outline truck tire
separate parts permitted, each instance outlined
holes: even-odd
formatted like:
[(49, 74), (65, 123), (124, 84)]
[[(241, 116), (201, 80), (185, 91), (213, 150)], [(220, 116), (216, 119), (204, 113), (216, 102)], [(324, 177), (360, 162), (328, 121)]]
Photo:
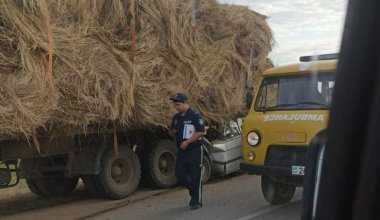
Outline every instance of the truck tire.
[(263, 195), (267, 202), (268, 202), (272, 205), (281, 205), (286, 203), (290, 201), (293, 197), (295, 193), (296, 186), (283, 183), (276, 181), (272, 179), (268, 176), (263, 175), (261, 178), (261, 187)]
[(26, 183), (30, 191), (36, 195), (40, 196), (44, 196), (42, 192), (38, 189), (34, 180), (30, 178), (28, 178), (27, 180), (26, 178)]
[(63, 173), (55, 174), (57, 173), (52, 173), (50, 174), (44, 174), (43, 176), (37, 177), (33, 177), (26, 179), (26, 183), (27, 183), (29, 189), (36, 195), (49, 197), (66, 195), (74, 191), (78, 182), (79, 177), (73, 177), (69, 178), (64, 176)]
[(84, 178), (85, 185), (90, 192), (97, 195), (112, 199), (121, 199), (126, 197), (137, 189), (139, 182), (141, 173), (139, 160), (133, 150), (127, 147), (121, 147), (119, 150), (119, 156), (115, 155), (115, 152), (113, 148), (108, 148), (104, 153), (101, 159), (100, 168), (100, 173), (97, 175), (88, 176)]
[(203, 159), (202, 174), (201, 172), (202, 184), (203, 184), (207, 183), (211, 175), (212, 167), (210, 160), (208, 157), (204, 156)]
[(148, 152), (147, 157), (145, 161), (147, 163), (145, 167), (146, 167), (145, 174), (144, 178), (148, 184), (153, 187), (160, 188), (169, 188), (175, 186), (177, 183), (177, 179), (175, 175), (175, 167), (177, 155), (177, 149), (173, 141), (166, 139), (161, 139), (152, 143)]

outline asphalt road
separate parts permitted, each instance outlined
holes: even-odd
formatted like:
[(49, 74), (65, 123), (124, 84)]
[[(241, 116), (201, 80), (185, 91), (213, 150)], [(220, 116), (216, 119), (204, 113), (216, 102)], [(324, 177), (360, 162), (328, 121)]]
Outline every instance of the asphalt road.
[[(90, 219), (99, 220), (108, 219), (117, 220), (122, 219), (135, 220), (178, 219), (182, 220), (203, 219), (234, 220), (267, 220), (271, 219), (278, 220), (299, 219), (301, 208), (301, 203), (300, 201), (302, 192), (298, 189), (294, 198), (290, 203), (280, 206), (272, 206), (267, 203), (261, 195), (260, 180), (259, 176), (240, 175), (236, 175), (220, 178), (216, 178), (204, 186), (203, 208), (191, 211), (188, 206), (189, 196), (186, 190), (181, 188), (177, 188), (168, 190), (161, 190), (141, 189), (124, 200), (112, 201), (90, 198), (83, 189), (76, 191), (72, 197), (66, 198), (63, 203), (56, 202), (50, 205), (44, 207), (38, 206), (27, 211), (13, 212), (12, 214), (0, 216), (0, 219), (9, 219), (16, 220), (20, 219), (37, 220), (45, 219), (62, 220), (69, 220), (74, 219), (79, 220)], [(22, 206), (22, 199), (18, 204), (20, 210), (25, 210)], [(39, 201), (44, 200), (44, 198), (35, 197), (35, 201)]]
[(204, 186), (203, 208), (196, 210), (190, 210), (188, 206), (189, 197), (186, 190), (182, 189), (171, 192), (120, 208), (111, 212), (107, 212), (88, 219), (101, 220), (108, 219), (112, 220), (131, 219), (142, 219), (147, 220), (164, 219), (166, 220), (173, 219), (189, 220), (196, 219), (241, 220), (258, 219), (263, 220), (276, 219), (274, 220), (282, 219), (286, 220), (291, 219), (299, 219), (301, 208), (301, 190), (297, 190), (296, 194), (291, 203), (281, 206), (270, 206), (261, 195), (260, 178), (256, 176), (243, 175), (211, 183)]

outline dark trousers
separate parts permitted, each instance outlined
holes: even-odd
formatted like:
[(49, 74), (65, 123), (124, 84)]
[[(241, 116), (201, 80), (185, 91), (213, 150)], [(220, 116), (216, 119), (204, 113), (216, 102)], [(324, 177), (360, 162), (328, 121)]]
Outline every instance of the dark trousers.
[(203, 152), (202, 146), (197, 147), (193, 147), (189, 149), (185, 150), (181, 150), (178, 152), (176, 164), (176, 176), (180, 184), (189, 190), (189, 193), (191, 197), (191, 203), (193, 204), (202, 203), (202, 192), (201, 175)]

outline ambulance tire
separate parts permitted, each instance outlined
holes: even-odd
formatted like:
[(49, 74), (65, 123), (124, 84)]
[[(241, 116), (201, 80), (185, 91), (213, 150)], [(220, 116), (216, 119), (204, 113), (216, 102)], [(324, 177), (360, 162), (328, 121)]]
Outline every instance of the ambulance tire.
[(271, 177), (263, 175), (261, 178), (261, 187), (263, 195), (267, 202), (268, 202), (272, 205), (281, 205), (286, 203), (290, 201), (293, 197), (295, 193), (296, 186), (294, 185), (287, 184), (273, 180)]

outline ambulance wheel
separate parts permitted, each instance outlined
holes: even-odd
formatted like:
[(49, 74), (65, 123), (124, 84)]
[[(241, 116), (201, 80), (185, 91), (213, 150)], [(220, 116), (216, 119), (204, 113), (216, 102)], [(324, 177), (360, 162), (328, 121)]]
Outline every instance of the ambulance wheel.
[(177, 149), (173, 141), (166, 139), (162, 139), (154, 142), (150, 145), (150, 149), (146, 159), (146, 170), (144, 170), (145, 179), (148, 184), (153, 187), (160, 188), (169, 188), (175, 186), (177, 183), (177, 179), (175, 175), (175, 167), (177, 155)]
[(203, 184), (207, 183), (211, 175), (212, 168), (210, 160), (208, 157), (204, 156), (203, 159), (203, 164), (201, 173), (202, 183)]
[(127, 147), (119, 147), (119, 155), (116, 155), (113, 148), (108, 148), (104, 153), (101, 160), (100, 167), (100, 173), (97, 175), (92, 175), (91, 178), (86, 177), (84, 180), (85, 187), (92, 193), (96, 195), (98, 193), (104, 197), (112, 199), (121, 199), (126, 197), (137, 189), (139, 183), (141, 171), (140, 168), (140, 164), (137, 156), (131, 148)]
[(286, 203), (290, 201), (293, 197), (295, 193), (296, 186), (283, 183), (276, 181), (272, 179), (268, 176), (263, 175), (261, 178), (261, 187), (263, 195), (267, 202), (268, 202), (272, 205), (281, 205)]

